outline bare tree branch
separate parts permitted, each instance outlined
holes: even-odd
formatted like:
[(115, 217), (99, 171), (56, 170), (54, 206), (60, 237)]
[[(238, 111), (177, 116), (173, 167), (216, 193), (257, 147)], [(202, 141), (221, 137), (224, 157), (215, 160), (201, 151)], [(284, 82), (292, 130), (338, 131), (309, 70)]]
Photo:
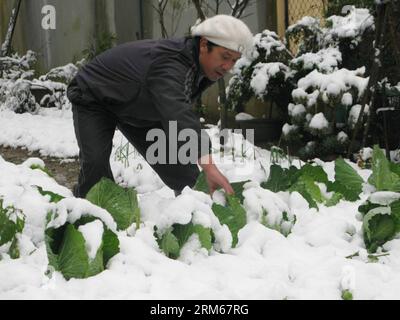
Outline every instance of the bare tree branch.
[(233, 5), (230, 0), (228, 0), (228, 2), (232, 10), (231, 16), (238, 18), (241, 17), (244, 11), (248, 5), (250, 1), (251, 0), (235, 0), (235, 2)]
[(201, 21), (203, 21), (207, 18), (206, 17), (201, 6), (200, 0), (193, 0), (193, 2), (195, 6), (197, 13), (197, 14)]
[(152, 4), (153, 9), (154, 8), (158, 15), (161, 29), (162, 37), (164, 38), (168, 38), (168, 33), (166, 29), (165, 24), (164, 18), (165, 12), (166, 7), (169, 1), (170, 0), (158, 0), (157, 3), (158, 3), (157, 7)]

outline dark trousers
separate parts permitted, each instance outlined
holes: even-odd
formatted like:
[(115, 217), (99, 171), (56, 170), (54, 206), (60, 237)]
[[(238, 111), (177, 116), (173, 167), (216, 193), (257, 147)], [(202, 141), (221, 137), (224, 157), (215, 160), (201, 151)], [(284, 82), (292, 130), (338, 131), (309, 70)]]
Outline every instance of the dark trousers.
[[(114, 180), (110, 165), (110, 157), (112, 149), (112, 140), (117, 127), (127, 139), (136, 149), (145, 159), (147, 149), (154, 141), (146, 141), (146, 135), (149, 130), (155, 128), (161, 128), (161, 122), (159, 125), (150, 127), (138, 127), (124, 123), (123, 119), (119, 119), (118, 114), (100, 106), (88, 106), (73, 104), (72, 108), (75, 133), (79, 148), (80, 170), (78, 182), (74, 190), (74, 196), (84, 198), (90, 189), (103, 177)], [(181, 164), (155, 164), (151, 166), (167, 186), (174, 190), (177, 196), (185, 186), (193, 187), (199, 174), (199, 170), (196, 164)]]

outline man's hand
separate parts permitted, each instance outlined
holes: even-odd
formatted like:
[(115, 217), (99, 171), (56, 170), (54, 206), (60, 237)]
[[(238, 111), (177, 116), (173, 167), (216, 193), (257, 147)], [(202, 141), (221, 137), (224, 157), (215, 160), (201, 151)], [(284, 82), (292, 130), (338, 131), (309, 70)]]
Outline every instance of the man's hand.
[(227, 179), (218, 169), (212, 161), (211, 155), (206, 155), (199, 159), (199, 164), (203, 169), (206, 176), (206, 180), (208, 185), (210, 194), (211, 196), (218, 187), (222, 187), (228, 195), (234, 194), (234, 190)]

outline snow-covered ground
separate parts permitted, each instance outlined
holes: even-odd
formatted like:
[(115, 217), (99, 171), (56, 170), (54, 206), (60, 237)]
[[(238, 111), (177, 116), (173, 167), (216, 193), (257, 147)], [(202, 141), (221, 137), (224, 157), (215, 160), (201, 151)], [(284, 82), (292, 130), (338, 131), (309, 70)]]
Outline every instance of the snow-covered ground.
[[(178, 260), (169, 259), (161, 252), (153, 235), (153, 222), (170, 213), (171, 208), (175, 208), (181, 216), (187, 215), (201, 200), (205, 203), (211, 202), (211, 198), (201, 193), (186, 189), (181, 196), (174, 198), (172, 190), (165, 186), (140, 156), (131, 152), (129, 161), (119, 161), (117, 156), (125, 142), (118, 131), (114, 139), (114, 150), (111, 159), (112, 168), (117, 181), (124, 185), (133, 186), (137, 189), (143, 224), (139, 231), (133, 228), (118, 232), (120, 243), (120, 253), (113, 257), (105, 271), (87, 279), (73, 279), (66, 281), (58, 271), (46, 276), (48, 261), (44, 240), (44, 233), (46, 214), (52, 204), (38, 192), (36, 185), (69, 198), (73, 197), (71, 191), (59, 185), (42, 171), (29, 169), (32, 163), (40, 163), (40, 159), (31, 159), (20, 165), (9, 163), (0, 157), (0, 194), (6, 204), (12, 204), (26, 215), (25, 229), (19, 239), (21, 247), (21, 258), (13, 260), (3, 253), (0, 262), (0, 299), (341, 299), (343, 290), (351, 290), (355, 299), (400, 299), (400, 239), (394, 239), (384, 246), (391, 254), (379, 258), (379, 262), (371, 263), (368, 258), (361, 235), (361, 223), (356, 218), (358, 206), (370, 195), (367, 187), (358, 202), (341, 201), (334, 207), (320, 206), (319, 211), (309, 208), (308, 203), (297, 193), (280, 192), (272, 196), (267, 192), (251, 193), (251, 187), (244, 196), (252, 201), (243, 202), (247, 213), (247, 224), (239, 233), (239, 245), (222, 253), (212, 250), (209, 254), (190, 245)], [(41, 154), (65, 158), (75, 157), (78, 153), (70, 111), (44, 110), (38, 115), (20, 114), (4, 111), (0, 112), (0, 144), (40, 151)], [(230, 154), (219, 167), (231, 181), (253, 180), (254, 191), (259, 182), (267, 179), (269, 172), (270, 152), (256, 148), (256, 161), (243, 164), (244, 158), (237, 155), (234, 162)], [(252, 211), (259, 201), (271, 205), (275, 201), (283, 204), (298, 219), (287, 238), (275, 230), (269, 229), (255, 219)], [(321, 163), (331, 180), (334, 176), (334, 163)], [(365, 182), (371, 171), (357, 169)], [(221, 194), (217, 192), (214, 196), (214, 202), (221, 202)], [(360, 255), (351, 259), (345, 258), (357, 252)], [(211, 128), (209, 133), (214, 138), (215, 128)]]

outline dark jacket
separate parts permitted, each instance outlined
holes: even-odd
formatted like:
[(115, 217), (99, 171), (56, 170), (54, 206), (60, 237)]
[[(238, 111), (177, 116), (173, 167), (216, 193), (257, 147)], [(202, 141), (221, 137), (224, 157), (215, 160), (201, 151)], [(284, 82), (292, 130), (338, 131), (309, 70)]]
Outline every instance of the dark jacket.
[(193, 109), (193, 103), (200, 94), (214, 82), (203, 76), (198, 59), (199, 52), (198, 41), (192, 38), (180, 38), (182, 39), (147, 40), (131, 42), (110, 49), (96, 57), (82, 68), (68, 87), (68, 97), (71, 102), (80, 105), (94, 105), (106, 108), (115, 113), (120, 121), (137, 126), (146, 126), (154, 121), (161, 122), (163, 129), (167, 131), (169, 120), (177, 120), (178, 131), (185, 128), (193, 128), (200, 135), (201, 125), (197, 116)]

